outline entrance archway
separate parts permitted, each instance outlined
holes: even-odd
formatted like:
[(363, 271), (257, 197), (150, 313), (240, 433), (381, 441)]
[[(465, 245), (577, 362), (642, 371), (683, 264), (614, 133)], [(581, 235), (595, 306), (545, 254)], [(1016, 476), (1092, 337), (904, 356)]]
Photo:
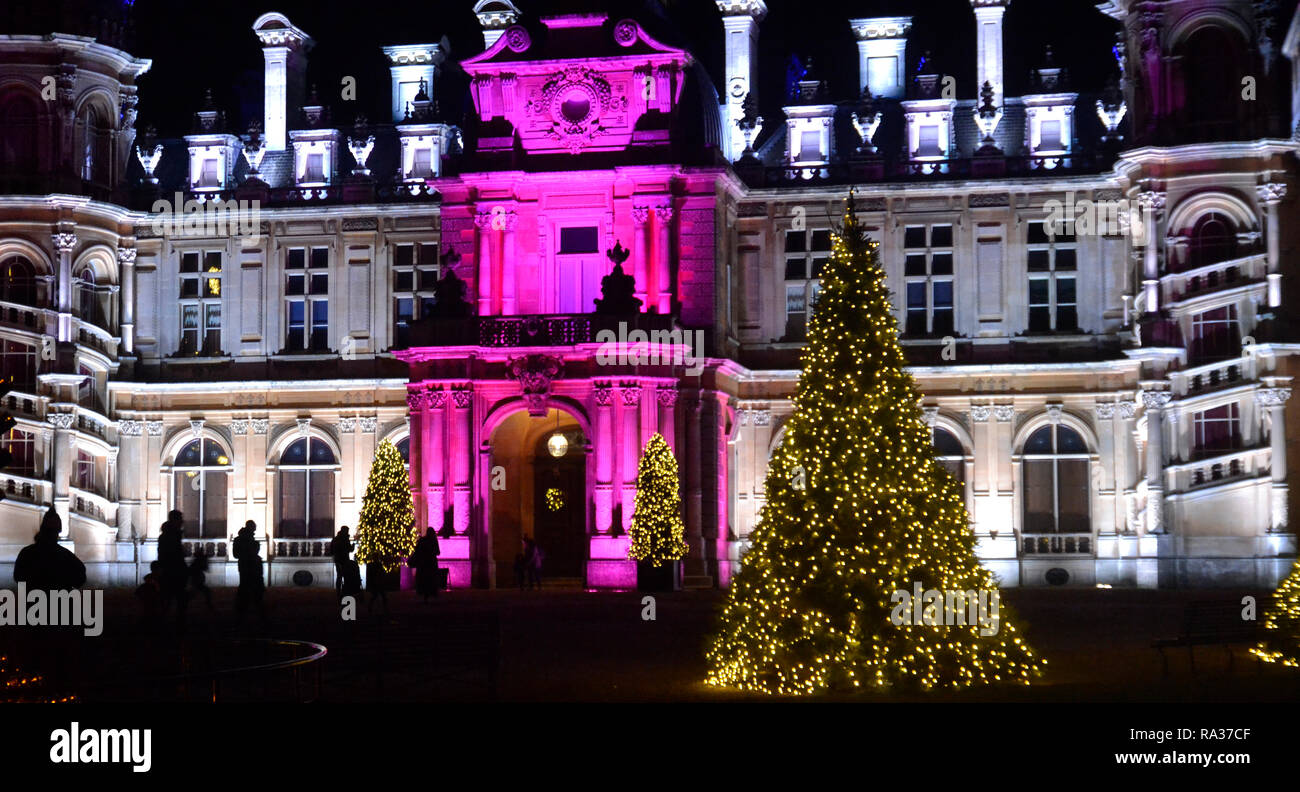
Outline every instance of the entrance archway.
[[(585, 576), (585, 563), (588, 555), (586, 478), (587, 472), (587, 439), (577, 420), (566, 412), (553, 408), (543, 417), (534, 417), (521, 410), (510, 415), (492, 432), (489, 480), (491, 555), (497, 587), (516, 586), (515, 562), (525, 536), (534, 538), (544, 554), (543, 577), (581, 584)], [(564, 438), (563, 454), (553, 454), (550, 441), (557, 433)]]

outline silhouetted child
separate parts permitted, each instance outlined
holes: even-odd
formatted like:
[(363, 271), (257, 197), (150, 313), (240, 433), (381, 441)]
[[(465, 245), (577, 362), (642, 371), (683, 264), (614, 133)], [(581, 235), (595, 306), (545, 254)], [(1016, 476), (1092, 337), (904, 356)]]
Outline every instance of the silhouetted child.
[(362, 585), (360, 565), (355, 560), (349, 559), (342, 566), (342, 577), (340, 591), (340, 597), (359, 597), (362, 590)]
[(202, 594), (210, 611), (213, 609), (211, 592), (205, 581), (207, 571), (209, 567), (209, 562), (206, 554), (202, 549), (196, 548), (195, 555), (188, 568), (189, 583), (192, 590), (195, 594)]
[(154, 629), (161, 621), (164, 610), (164, 606), (162, 588), (158, 578), (159, 563), (155, 560), (151, 565), (151, 572), (145, 575), (141, 584), (134, 593), (140, 604), (141, 625)]

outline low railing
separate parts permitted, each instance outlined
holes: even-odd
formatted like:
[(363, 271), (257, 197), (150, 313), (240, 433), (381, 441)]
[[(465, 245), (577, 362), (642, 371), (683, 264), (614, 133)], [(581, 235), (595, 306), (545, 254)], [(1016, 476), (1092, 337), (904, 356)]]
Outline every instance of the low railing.
[(39, 333), (44, 331), (46, 325), (45, 320), (47, 310), (15, 303), (0, 301), (0, 324), (9, 327), (24, 329)]
[(1169, 304), (1220, 290), (1264, 281), (1267, 274), (1267, 256), (1263, 252), (1202, 266), (1178, 272), (1167, 273), (1161, 277), (1161, 287), (1164, 303)]
[(205, 557), (222, 559), (227, 558), (227, 544), (226, 540), (208, 539), (198, 539), (182, 542), (185, 558), (194, 557), (200, 550)]
[(40, 480), (27, 475), (19, 475), (23, 473), (30, 473), (34, 475), (35, 471), (14, 471), (10, 470), (0, 477), (0, 486), (3, 490), (5, 498), (9, 500), (20, 500), (25, 502), (42, 504), (50, 501), (46, 496), (46, 491), (50, 486), (49, 482)]
[[(286, 700), (307, 703), (321, 699), (324, 658), (329, 654), (326, 646), (309, 641), (276, 639), (237, 639), (217, 641), (185, 641), (162, 665), (182, 670), (179, 674), (142, 673), (138, 670), (115, 674), (92, 687), (83, 699), (93, 701), (205, 701), (209, 702)], [(139, 649), (135, 646), (109, 646), (114, 670), (126, 658), (134, 658)], [(133, 660), (136, 665), (159, 664), (156, 656), (146, 661)], [(304, 691), (304, 675), (309, 686)]]
[(1093, 553), (1093, 539), (1092, 534), (1049, 534), (1047, 535), (1022, 535), (1021, 547), (1023, 555), (1074, 554), (1083, 555)]
[(1176, 391), (1188, 395), (1197, 395), (1240, 384), (1247, 379), (1250, 373), (1246, 366), (1246, 361), (1241, 358), (1231, 358), (1189, 368), (1171, 375), (1175, 382)]
[(12, 416), (25, 416), (32, 417), (36, 416), (38, 400), (35, 396), (23, 393), (11, 392), (4, 398), (5, 410)]
[(333, 539), (277, 539), (271, 540), (272, 558), (296, 558), (327, 559), (331, 558), (329, 546)]
[[(1225, 449), (1193, 451), (1194, 460), (1165, 467), (1166, 483), (1169, 491), (1176, 492), (1257, 476), (1267, 470), (1269, 447), (1246, 447)], [(1240, 441), (1234, 438), (1232, 444), (1240, 446)]]

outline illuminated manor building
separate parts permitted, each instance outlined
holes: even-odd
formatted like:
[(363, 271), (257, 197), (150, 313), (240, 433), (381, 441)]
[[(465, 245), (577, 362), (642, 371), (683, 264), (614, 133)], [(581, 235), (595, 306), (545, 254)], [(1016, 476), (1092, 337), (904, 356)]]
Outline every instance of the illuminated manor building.
[[(548, 580), (580, 588), (629, 588), (636, 577), (626, 555), (640, 449), (659, 431), (678, 456), (689, 551), (682, 574), (686, 587), (727, 586), (763, 508), (766, 465), (791, 414), (802, 342), (849, 186), (888, 277), (901, 334), (940, 462), (963, 482), (981, 559), (1006, 585), (1155, 586), (1275, 585), (1297, 553), (1288, 508), (1296, 339), (1296, 156), (1300, 101), (1300, 24), (1269, 3), (1240, 0), (1108, 0), (1092, 12), (1113, 19), (1112, 87), (1082, 94), (1046, 53), (1030, 76), (1004, 69), (1004, 24), (1026, 0), (970, 0), (970, 64), (921, 53), (914, 39), (939, 21), (904, 15), (842, 19), (843, 62), (857, 62), (856, 91), (834, 96), (816, 63), (791, 60), (785, 85), (760, 66), (765, 0), (715, 0), (713, 72), (672, 34), (673, 3), (591, 2), (600, 14), (544, 16), (543, 1), (478, 0), (482, 40), (448, 42), (435, 19), (402, 21), (411, 44), (382, 47), (390, 75), (358, 75), (357, 92), (383, 92), (386, 116), (360, 119), (337, 88), (311, 90), (312, 34), (275, 11), (247, 21), (264, 57), (264, 86), (237, 107), (200, 103), (190, 130), (136, 131), (137, 104), (177, 100), (149, 93), (150, 63), (130, 42), (129, 4), (83, 1), (1, 11), (0, 60), (0, 367), (12, 384), (1, 405), (18, 423), (2, 440), (14, 462), (0, 473), (0, 582), (51, 506), (97, 585), (133, 585), (147, 569), (168, 510), (184, 511), (187, 549), (212, 553), (215, 583), (236, 581), (229, 540), (246, 519), (256, 521), (273, 584), (333, 583), (327, 541), (341, 525), (355, 526), (377, 444), (391, 440), (407, 460), (419, 529), (439, 529), (453, 587), (509, 586), (523, 535), (545, 547)], [(630, 277), (638, 311), (595, 309), (616, 259)]]

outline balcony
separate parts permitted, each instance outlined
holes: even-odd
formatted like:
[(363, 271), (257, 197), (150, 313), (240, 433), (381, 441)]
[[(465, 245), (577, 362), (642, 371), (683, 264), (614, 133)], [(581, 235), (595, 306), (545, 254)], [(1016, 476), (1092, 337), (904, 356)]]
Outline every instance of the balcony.
[(652, 333), (668, 333), (675, 329), (675, 320), (671, 315), (639, 314), (623, 317), (589, 314), (566, 314), (561, 315), (493, 316), (462, 319), (431, 319), (414, 321), (409, 328), (410, 347), (475, 346), (495, 348), (572, 346), (597, 342), (600, 331), (607, 330), (622, 338), (632, 331), (641, 330), (653, 341)]
[(1093, 538), (1091, 533), (1077, 534), (1022, 535), (1021, 540), (1022, 556), (1057, 555), (1091, 555), (1093, 551)]
[(7, 327), (26, 330), (36, 333), (44, 333), (46, 326), (45, 317), (49, 313), (46, 309), (36, 308), (16, 303), (0, 301), (0, 325)]
[(1194, 396), (1214, 392), (1225, 388), (1242, 384), (1250, 373), (1245, 367), (1247, 361), (1239, 357), (1231, 358), (1193, 367), (1180, 372), (1171, 373), (1171, 378), (1174, 382), (1175, 390), (1187, 396)]
[(1170, 492), (1188, 491), (1256, 477), (1267, 473), (1270, 449), (1266, 447), (1248, 447), (1226, 450), (1194, 450), (1193, 461), (1169, 465), (1165, 468), (1166, 486)]
[(1226, 289), (1240, 287), (1264, 282), (1267, 274), (1267, 255), (1260, 253), (1176, 272), (1167, 273), (1160, 278), (1163, 303), (1167, 305), (1214, 293)]

